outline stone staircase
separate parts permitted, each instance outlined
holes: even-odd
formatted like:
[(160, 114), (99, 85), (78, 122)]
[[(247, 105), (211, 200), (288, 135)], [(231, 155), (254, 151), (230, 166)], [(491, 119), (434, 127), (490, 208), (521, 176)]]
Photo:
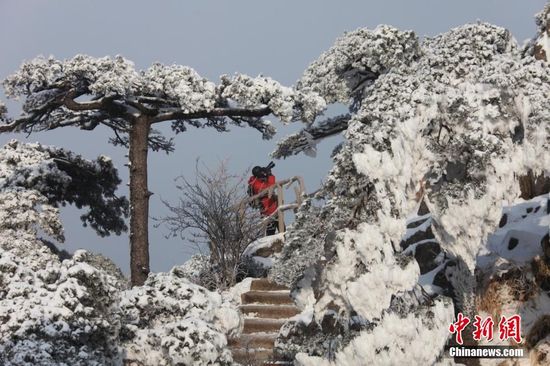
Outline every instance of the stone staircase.
[(244, 325), (242, 333), (239, 338), (229, 340), (229, 345), (232, 351), (234, 360), (244, 366), (290, 365), (293, 363), (277, 358), (273, 351), (274, 343), (280, 329), (287, 319), (299, 313), (299, 309), (295, 306), (290, 296), (290, 291), (285, 287), (270, 282), (265, 278), (259, 278), (253, 280), (249, 291), (241, 295), (242, 304), (240, 310), (244, 316)]

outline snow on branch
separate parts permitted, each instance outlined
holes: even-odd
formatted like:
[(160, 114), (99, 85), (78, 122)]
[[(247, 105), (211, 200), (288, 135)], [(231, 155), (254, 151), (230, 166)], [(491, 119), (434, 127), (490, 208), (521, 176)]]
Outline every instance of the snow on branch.
[[(214, 364), (233, 365), (226, 335), (238, 333), (241, 319), (237, 308), (218, 293), (209, 291), (188, 281), (181, 267), (176, 267), (168, 273), (151, 274), (143, 286), (127, 289), (127, 282), (116, 267), (106, 258), (80, 250), (61, 256), (54, 244), (43, 238), (44, 234), (63, 242), (63, 230), (56, 205), (64, 200), (79, 206), (86, 205), (92, 196), (100, 200), (117, 187), (111, 184), (113, 167), (109, 158), (101, 156), (95, 161), (88, 161), (61, 149), (34, 144), (23, 144), (13, 140), (0, 151), (0, 320), (0, 364), (25, 366), (40, 365), (107, 365), (136, 363), (146, 365), (177, 364), (209, 365)], [(107, 207), (100, 210), (99, 215), (112, 218), (116, 215)], [(93, 180), (100, 180), (104, 190), (99, 192)], [(90, 196), (78, 191), (78, 187), (88, 190)], [(71, 194), (79, 195), (71, 202)]]
[(272, 157), (277, 159), (284, 158), (304, 152), (315, 155), (316, 145), (322, 139), (339, 133), (347, 129), (348, 123), (351, 118), (352, 117), (348, 114), (330, 118), (319, 123), (315, 126), (310, 126), (301, 130), (300, 132), (290, 135), (278, 142), (276, 150), (270, 154)]
[(221, 92), (221, 96), (229, 101), (233, 101), (246, 108), (253, 108), (261, 105), (268, 107), (270, 111), (284, 122), (301, 119), (306, 122), (312, 122), (314, 118), (326, 108), (326, 104), (323, 98), (313, 92), (298, 92), (291, 88), (282, 86), (281, 84), (270, 78), (261, 76), (253, 78), (246, 75), (239, 74), (231, 78), (226, 75), (222, 76), (220, 88)]
[(90, 161), (63, 149), (46, 146), (39, 144), (26, 144), (13, 140), (0, 149), (0, 191), (12, 192), (10, 191), (30, 190), (40, 195), (48, 205), (55, 207), (68, 203), (73, 204), (80, 208), (87, 206), (89, 210), (81, 216), (82, 224), (91, 226), (98, 234), (105, 236), (114, 233), (119, 235), (127, 229), (124, 219), (128, 214), (128, 202), (125, 197), (119, 197), (115, 194), (120, 181), (117, 171), (108, 157), (100, 156), (96, 161)]
[[(2, 282), (0, 293), (0, 307), (2, 319), (0, 323), (0, 364), (24, 366), (41, 365), (109, 365), (134, 363), (145, 365), (177, 364), (194, 365), (233, 365), (226, 336), (238, 331), (241, 321), (236, 307), (223, 299), (221, 295), (191, 283), (185, 277), (181, 267), (176, 267), (168, 273), (151, 274), (143, 286), (126, 289), (103, 260), (98, 261), (96, 255), (80, 250), (69, 258), (62, 261), (34, 234), (21, 230), (13, 230), (0, 225), (0, 278)], [(18, 196), (18, 202), (24, 203), (16, 210), (25, 211), (32, 217), (32, 209), (26, 204), (31, 193)], [(5, 194), (0, 192), (0, 205), (4, 208)], [(10, 207), (16, 208), (15, 200)]]
[[(373, 88), (377, 79), (393, 68), (397, 68), (409, 65), (420, 56), (421, 52), (417, 36), (412, 31), (401, 31), (389, 26), (383, 25), (373, 30), (363, 28), (347, 33), (336, 41), (334, 45), (310, 65), (305, 71), (302, 77), (297, 83), (296, 94), (303, 95), (304, 109), (301, 119), (307, 122), (313, 122), (320, 112), (325, 109), (327, 103), (341, 103), (348, 104), (351, 112), (357, 111), (367, 97), (369, 88)], [(315, 155), (315, 144), (322, 138), (346, 130), (349, 117), (345, 119), (340, 116), (320, 123), (317, 127), (308, 127), (298, 133), (286, 137), (278, 143), (278, 147), (271, 155), (276, 158), (285, 157), (303, 152)], [(315, 103), (317, 99), (323, 100), (323, 105)]]
[(363, 89), (369, 85), (381, 75), (393, 67), (410, 63), (420, 55), (420, 49), (417, 37), (412, 31), (401, 31), (389, 26), (383, 25), (373, 30), (363, 28), (347, 33), (336, 41), (334, 45), (307, 68), (297, 85), (298, 90), (310, 90), (317, 93), (329, 103), (339, 102), (347, 104), (362, 97)]
[(152, 118), (152, 123), (156, 123), (173, 120), (186, 120), (207, 118), (224, 117), (226, 116), (231, 117), (258, 117), (267, 115), (271, 113), (271, 110), (267, 107), (262, 107), (258, 108), (214, 108), (210, 110), (186, 113), (186, 112), (179, 109), (172, 109), (167, 111)]
[(157, 98), (156, 101), (163, 100), (166, 102), (162, 104), (165, 107), (177, 107), (184, 114), (190, 114), (202, 111), (209, 111), (215, 107), (217, 97), (215, 84), (200, 76), (196, 71), (191, 68), (186, 66), (176, 65), (166, 66), (159, 63), (155, 63), (148, 69), (142, 72), (138, 90), (136, 90), (135, 95), (142, 96), (146, 98)]
[(231, 354), (227, 347), (227, 341), (225, 334), (236, 331), (240, 324), (239, 314), (234, 306), (224, 301), (219, 293), (209, 291), (202, 287), (190, 283), (184, 276), (185, 272), (182, 267), (175, 267), (169, 272), (150, 275), (142, 287), (135, 287), (122, 293), (120, 304), (120, 314), (124, 320), (120, 333), (128, 335), (120, 338), (120, 345), (125, 351), (127, 360), (136, 360), (146, 365), (172, 364), (193, 365), (232, 364)]
[[(17, 118), (9, 121), (1, 116), (4, 124), (0, 125), (0, 132), (15, 131), (30, 133), (70, 126), (75, 126), (85, 130), (91, 130), (102, 124), (113, 130), (114, 136), (110, 141), (116, 144), (127, 145), (127, 135), (134, 121), (143, 116), (152, 124), (171, 121), (176, 133), (185, 131), (187, 124), (199, 127), (211, 127), (219, 131), (226, 131), (228, 123), (253, 127), (262, 133), (263, 138), (271, 138), (275, 132), (275, 128), (261, 117), (272, 114), (284, 122), (299, 120), (310, 123), (326, 108), (325, 100), (315, 92), (285, 87), (270, 78), (262, 77), (253, 78), (239, 73), (232, 77), (222, 76), (219, 86), (202, 77), (194, 70), (188, 66), (155, 64), (143, 71), (137, 71), (132, 62), (120, 56), (97, 58), (84, 55), (78, 55), (68, 60), (39, 57), (22, 64), (19, 70), (5, 79), (3, 83), (7, 97), (13, 98), (23, 97), (23, 114)], [(174, 148), (168, 141), (156, 135), (148, 141), (152, 149), (170, 151)]]
[(262, 133), (262, 137), (264, 140), (268, 140), (272, 138), (276, 133), (276, 129), (269, 120), (262, 118), (257, 118), (235, 117), (230, 117), (231, 121), (235, 124), (239, 126), (245, 124), (257, 130)]
[(8, 189), (3, 189), (0, 193), (0, 231), (11, 230), (15, 232), (26, 232), (35, 236), (39, 229), (59, 241), (64, 241), (64, 237), (63, 228), (59, 218), (59, 213), (58, 209), (49, 204), (47, 198), (38, 191), (34, 190)]
[(70, 86), (95, 95), (120, 95), (125, 96), (131, 94), (139, 76), (134, 67), (133, 63), (121, 56), (97, 58), (85, 55), (77, 55), (70, 60), (60, 61), (53, 58), (38, 57), (22, 64), (18, 72), (8, 77), (4, 82), (6, 93), (9, 97), (26, 96), (45, 90), (56, 88), (65, 89)]

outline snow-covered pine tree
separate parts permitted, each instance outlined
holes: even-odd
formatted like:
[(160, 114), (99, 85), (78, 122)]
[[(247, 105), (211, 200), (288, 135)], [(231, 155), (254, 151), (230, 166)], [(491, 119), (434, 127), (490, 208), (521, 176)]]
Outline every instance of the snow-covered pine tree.
[(40, 57), (24, 63), (17, 72), (7, 78), (3, 83), (7, 97), (23, 97), (23, 114), (0, 126), (0, 132), (7, 131), (34, 132), (72, 126), (91, 131), (101, 124), (113, 130), (114, 136), (110, 142), (129, 147), (130, 193), (130, 216), (131, 270), (132, 284), (143, 284), (149, 271), (148, 230), (149, 206), (149, 192), (147, 182), (147, 160), (148, 148), (169, 152), (173, 150), (172, 140), (166, 138), (152, 127), (169, 121), (175, 133), (184, 132), (188, 126), (213, 128), (218, 131), (227, 131), (228, 124), (247, 125), (260, 131), (264, 138), (271, 138), (276, 130), (264, 117), (272, 114), (286, 123), (294, 119), (312, 120), (325, 106), (323, 98), (306, 90), (298, 91), (281, 86), (278, 82), (266, 77), (253, 78), (245, 75), (222, 76), (218, 85), (202, 77), (190, 67), (175, 65), (168, 66), (157, 63), (142, 71), (137, 71), (132, 62), (120, 56), (99, 58), (77, 55), (71, 59), (61, 60)]
[[(273, 156), (281, 157), (305, 150), (314, 140), (343, 130), (346, 141), (334, 156), (334, 165), (317, 196), (324, 202), (319, 208), (309, 202), (300, 208), (297, 221), (289, 230), (282, 259), (271, 271), (271, 279), (293, 286), (295, 299), (304, 309), (304, 322), (317, 322), (325, 335), (314, 345), (286, 348), (301, 365), (344, 365), (361, 364), (365, 360), (377, 365), (412, 364), (434, 365), (441, 355), (455, 311), (447, 298), (427, 296), (420, 286), (418, 266), (406, 258), (400, 245), (405, 231), (407, 217), (415, 213), (419, 197), (431, 211), (431, 225), (435, 238), (450, 258), (460, 262), (461, 276), (472, 279), (479, 248), (499, 221), (502, 201), (519, 197), (518, 177), (531, 172), (536, 175), (548, 174), (550, 163), (550, 102), (546, 96), (550, 91), (550, 67), (519, 48), (507, 30), (484, 23), (466, 25), (421, 42), (413, 32), (404, 32), (388, 26), (380, 26), (374, 30), (362, 29), (347, 33), (307, 69), (297, 87), (318, 92), (329, 103), (346, 103), (349, 108), (349, 117), (336, 117), (330, 129), (324, 121), (306, 127), (303, 132), (282, 141)], [(457, 294), (464, 309), (471, 309), (472, 286), (464, 286), (465, 294)], [(283, 337), (278, 342), (284, 353), (285, 345)]]
[(91, 161), (64, 149), (35, 143), (31, 144), (22, 143), (16, 140), (12, 140), (0, 149), (0, 191), (7, 192), (36, 191), (51, 206), (56, 207), (72, 204), (79, 208), (88, 208), (81, 218), (84, 225), (92, 227), (99, 235), (104, 236), (114, 233), (119, 235), (127, 229), (124, 219), (128, 213), (128, 202), (126, 198), (117, 196), (116, 191), (121, 181), (117, 171), (109, 157), (100, 156), (95, 160)]

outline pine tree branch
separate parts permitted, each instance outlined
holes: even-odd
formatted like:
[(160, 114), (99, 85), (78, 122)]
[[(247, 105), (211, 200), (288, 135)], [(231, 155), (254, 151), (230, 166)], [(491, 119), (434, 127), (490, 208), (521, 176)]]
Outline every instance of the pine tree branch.
[(322, 121), (316, 126), (311, 126), (304, 129), (297, 133), (289, 135), (279, 142), (276, 150), (270, 155), (274, 158), (278, 159), (301, 153), (310, 149), (314, 149), (316, 143), (321, 139), (335, 135), (347, 129), (351, 117), (349, 114), (345, 114)]
[(67, 108), (73, 111), (85, 111), (103, 109), (106, 107), (108, 101), (111, 101), (115, 98), (111, 96), (99, 98), (99, 99), (87, 102), (76, 102), (73, 98), (78, 98), (81, 94), (76, 91), (76, 89), (70, 89), (63, 99), (63, 105)]
[(25, 117), (26, 118), (21, 118), (16, 120), (11, 123), (3, 125), (0, 125), (0, 133), (8, 132), (12, 132), (17, 130), (19, 126), (23, 125), (25, 122), (29, 121), (29, 118)]
[(209, 111), (202, 111), (190, 113), (186, 113), (180, 109), (175, 109), (159, 114), (151, 119), (151, 124), (172, 120), (182, 120), (195, 119), (219, 117), (260, 117), (268, 115), (271, 113), (271, 109), (268, 107), (255, 108), (257, 109), (245, 108), (215, 108)]

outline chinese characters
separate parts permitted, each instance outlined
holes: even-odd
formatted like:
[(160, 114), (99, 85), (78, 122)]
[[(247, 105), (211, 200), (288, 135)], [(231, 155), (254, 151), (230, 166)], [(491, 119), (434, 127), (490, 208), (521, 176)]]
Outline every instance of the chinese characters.
[[(509, 317), (502, 316), (498, 324), (499, 339), (501, 340), (514, 339), (516, 343), (521, 343), (521, 316), (517, 314)], [(484, 319), (477, 315), (475, 315), (475, 319), (473, 323), (474, 328), (473, 335), (473, 339), (478, 341), (484, 338), (489, 341), (493, 340), (494, 322), (491, 315)], [(449, 325), (449, 330), (452, 334), (456, 334), (456, 342), (462, 346), (463, 343), (462, 333), (470, 322), (470, 319), (461, 313), (459, 313), (457, 317), (457, 321)]]

